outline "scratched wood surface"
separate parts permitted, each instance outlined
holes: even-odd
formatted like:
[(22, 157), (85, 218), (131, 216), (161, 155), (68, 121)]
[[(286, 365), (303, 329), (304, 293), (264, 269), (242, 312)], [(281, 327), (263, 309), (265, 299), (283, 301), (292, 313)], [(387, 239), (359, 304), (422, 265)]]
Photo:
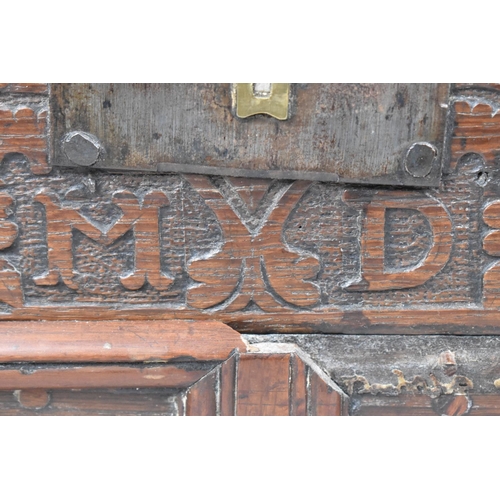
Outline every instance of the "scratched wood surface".
[(338, 335), (316, 334), (312, 335), (260, 334), (243, 336), (249, 346), (250, 353), (254, 344), (278, 346), (283, 343), (287, 345), (294, 344), (307, 354), (342, 391), (349, 396), (349, 415), (454, 415), (500, 415), (500, 336), (406, 335)]
[(290, 344), (285, 350), (282, 345), (262, 344), (260, 349), (254, 344), (254, 352), (237, 353), (187, 390), (183, 414), (190, 416), (336, 416), (348, 415), (349, 398), (304, 352)]
[(220, 322), (201, 321), (90, 321), (27, 322), (14, 321), (0, 323), (0, 363), (33, 362), (45, 363), (64, 362), (98, 362), (144, 362), (194, 359), (202, 361), (225, 360), (236, 348), (244, 352), (246, 347), (238, 333)]
[[(252, 416), (308, 416), (323, 415), (334, 416), (347, 415), (349, 398), (308, 355), (293, 344), (253, 344), (251, 352), (246, 352), (246, 346), (236, 332), (232, 339), (226, 339), (226, 345), (233, 347), (223, 360), (220, 352), (207, 361), (205, 356), (213, 339), (210, 334), (199, 329), (196, 336), (198, 344), (205, 347), (205, 353), (192, 349), (191, 356), (152, 362), (117, 362), (112, 356), (106, 360), (99, 358), (90, 363), (82, 363), (89, 351), (88, 343), (61, 326), (61, 322), (49, 322), (50, 328), (66, 339), (64, 345), (73, 347), (65, 354), (63, 363), (27, 361), (0, 363), (0, 415), (127, 415)], [(172, 335), (162, 338), (163, 345), (156, 345), (152, 334), (148, 347), (151, 357), (179, 341)], [(29, 352), (35, 342), (32, 338), (24, 336), (14, 343), (21, 352)], [(4, 342), (0, 347), (0, 357), (11, 359), (10, 353), (3, 355), (8, 343)], [(131, 358), (135, 358), (133, 344)]]
[(0, 155), (3, 159), (0, 174), (0, 318), (8, 320), (58, 319), (103, 320), (185, 319), (221, 321), (242, 332), (445, 334), (496, 334), (500, 333), (499, 282), (500, 181), (497, 172), (500, 143), (500, 93), (495, 85), (475, 84), (455, 86), (450, 99), (444, 172), (439, 188), (397, 189), (304, 181), (260, 180), (173, 174), (157, 175), (112, 174), (98, 171), (55, 167), (47, 163), (47, 91), (40, 85), (11, 84), (0, 88)]
[(177, 390), (161, 388), (121, 388), (119, 389), (78, 389), (36, 390), (0, 391), (0, 415), (5, 416), (155, 416), (173, 416), (178, 415), (179, 406), (179, 395)]
[(360, 399), (359, 406), (352, 412), (352, 416), (500, 416), (500, 396), (496, 394), (477, 394), (473, 392), (467, 395), (455, 396), (442, 396), (436, 400), (425, 396), (407, 395), (396, 398), (365, 396)]
[(75, 158), (66, 154), (64, 145), (66, 134), (81, 130), (97, 138), (102, 153), (92, 160), (98, 168), (126, 168), (149, 171), (174, 169), (186, 172), (219, 175), (245, 175), (248, 170), (266, 178), (278, 178), (285, 173), (296, 179), (359, 181), (370, 184), (435, 185), (439, 178), (439, 161), (424, 175), (412, 175), (404, 166), (402, 160), (413, 143), (435, 143), (437, 155), (441, 155), (446, 113), (441, 104), (446, 102), (450, 85), (433, 83), (417, 84), (406, 83), (390, 84), (295, 84), (291, 86), (288, 119), (281, 122), (262, 114), (244, 119), (237, 119), (232, 101), (237, 91), (231, 84), (105, 84), (76, 84), (52, 84), (51, 89), (51, 150), (54, 165), (76, 166)]

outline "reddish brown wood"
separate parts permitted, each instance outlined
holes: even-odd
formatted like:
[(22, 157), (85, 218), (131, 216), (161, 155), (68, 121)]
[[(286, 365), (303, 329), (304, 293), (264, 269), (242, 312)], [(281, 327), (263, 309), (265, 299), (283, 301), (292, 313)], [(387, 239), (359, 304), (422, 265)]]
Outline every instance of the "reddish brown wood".
[(92, 366), (81, 366), (65, 365), (46, 367), (42, 366), (17, 369), (11, 368), (0, 370), (0, 390), (35, 390), (39, 388), (52, 389), (105, 388), (126, 388), (147, 387), (186, 388), (195, 383), (209, 371), (211, 367), (205, 369), (195, 366), (187, 368), (168, 364), (150, 366), (142, 364), (138, 366), (125, 366), (117, 364), (114, 365)]
[(167, 389), (159, 388), (143, 388), (139, 390), (130, 388), (131, 389), (102, 389), (70, 390), (59, 390), (51, 391), (51, 401), (48, 407), (41, 410), (38, 414), (57, 415), (119, 416), (164, 415), (177, 415), (178, 409), (175, 395)]
[[(265, 344), (253, 346), (253, 350), (262, 352), (241, 353), (236, 349), (233, 335), (233, 354), (225, 361), (214, 366), (217, 357), (211, 358), (211, 364), (198, 362), (208, 353), (202, 347), (191, 352), (193, 363), (173, 364), (104, 364), (102, 357), (94, 355), (95, 344), (72, 331), (72, 344), (68, 339), (68, 329), (47, 334), (47, 325), (54, 331), (65, 325), (61, 323), (40, 323), (41, 331), (35, 334), (40, 337), (41, 355), (37, 361), (55, 359), (60, 362), (64, 359), (65, 364), (53, 365), (4, 365), (0, 373), (0, 391), (15, 391), (17, 400), (24, 409), (41, 409), (49, 405), (50, 394), (66, 389), (96, 389), (105, 390), (133, 388), (139, 390), (153, 388), (172, 389), (178, 391), (187, 390), (184, 397), (178, 395), (172, 400), (179, 414), (194, 415), (343, 415), (347, 399), (338, 388), (316, 365), (293, 346)], [(0, 336), (0, 361), (27, 361), (25, 345), (33, 347), (34, 342), (28, 334), (18, 334), (25, 344), (15, 339), (13, 330)], [(150, 326), (142, 341), (148, 343), (151, 355), (165, 348), (167, 335), (158, 334), (152, 325), (128, 325), (124, 321), (122, 332), (130, 332), (139, 327)], [(120, 330), (103, 322), (89, 329), (91, 337), (110, 341), (110, 336)], [(200, 335), (196, 342), (210, 349), (211, 339)], [(176, 347), (182, 344), (181, 322), (177, 329)], [(131, 342), (127, 344), (130, 357), (140, 347)], [(4, 407), (0, 400), (0, 414), (10, 414), (10, 402)], [(77, 365), (83, 360), (102, 361), (101, 365)], [(22, 355), (13, 360), (10, 350), (19, 350)], [(65, 342), (54, 343), (56, 336), (62, 337)], [(82, 412), (89, 410), (85, 399)], [(122, 333), (123, 341), (127, 341), (127, 333)], [(47, 413), (56, 411), (52, 405)], [(59, 348), (48, 352), (55, 344)], [(111, 355), (105, 363), (112, 362)], [(102, 339), (103, 331), (108, 335)], [(108, 327), (97, 331), (100, 326)], [(78, 400), (78, 392), (73, 399)]]
[(220, 416), (231, 416), (235, 414), (236, 397), (235, 392), (237, 372), (238, 368), (239, 356), (235, 354), (222, 364), (220, 368)]
[[(361, 280), (348, 285), (350, 290), (369, 291), (392, 290), (403, 288), (412, 288), (426, 282), (440, 271), (450, 258), (452, 246), (452, 223), (448, 214), (442, 204), (424, 194), (405, 191), (371, 191), (368, 196), (357, 193), (349, 193), (347, 190), (344, 194), (344, 201), (349, 202), (357, 201), (365, 203), (361, 243)], [(418, 211), (425, 216), (431, 227), (433, 236), (430, 247), (424, 259), (414, 269), (397, 272), (385, 270), (386, 236), (386, 212), (390, 209), (410, 209)]]
[[(482, 207), (496, 207), (499, 182), (491, 175), (489, 184), (478, 185), (476, 173), (467, 171), (462, 161), (465, 154), (482, 155), (487, 168), (493, 168), (500, 151), (500, 124), (495, 102), (499, 89), (493, 84), (466, 84), (456, 86), (450, 102), (455, 124), (448, 130), (451, 159), (439, 189), (395, 191), (299, 181), (289, 184), (247, 179), (219, 179), (218, 183), (202, 176), (149, 176), (147, 186), (139, 184), (136, 176), (100, 176), (104, 187), (96, 190), (95, 179), (86, 173), (56, 172), (46, 176), (33, 176), (26, 166), (8, 163), (2, 174), (4, 185), (0, 202), (0, 250), (5, 250), (0, 261), (0, 303), (2, 318), (12, 320), (124, 319), (128, 320), (165, 319), (219, 320), (243, 332), (406, 333), (498, 334), (500, 321), (499, 301), (500, 279), (497, 275), (498, 231), (492, 224), (480, 242), (490, 217), (482, 218)], [(42, 122), (46, 101), (43, 87), (10, 84), (1, 86), (0, 154), (23, 153), (30, 160), (45, 147), (47, 131)], [(399, 212), (392, 233), (406, 237), (406, 244), (392, 244), (400, 254), (394, 267), (389, 261), (391, 243), (388, 212)], [(412, 234), (418, 239), (421, 260), (405, 265)], [(404, 211), (415, 211), (425, 221), (406, 227)], [(193, 229), (200, 237), (187, 243), (186, 236)], [(129, 238), (126, 249), (119, 246)]]
[(307, 383), (307, 368), (303, 360), (295, 354), (290, 355), (290, 415), (297, 416), (307, 416), (307, 390), (308, 392)]
[(0, 163), (4, 156), (11, 153), (17, 153), (25, 155), (30, 162), (31, 170), (36, 174), (47, 174), (51, 169), (47, 162), (47, 121), (48, 109), (46, 105), (29, 107), (29, 105), (25, 104), (16, 106), (0, 107)]
[(192, 386), (186, 393), (186, 415), (284, 416), (289, 415), (299, 416), (311, 415), (345, 415), (348, 407), (348, 398), (306, 355), (292, 345), (253, 344), (253, 349), (261, 352), (238, 353)]
[[(156, 388), (128, 389), (95, 389), (51, 390), (47, 392), (49, 400), (47, 404), (41, 408), (37, 406), (25, 406), (20, 403), (19, 399), (25, 391), (0, 391), (0, 403), (1, 415), (24, 416), (106, 416), (177, 415), (179, 411), (177, 397), (170, 389)], [(33, 400), (31, 401), (36, 404), (43, 404), (42, 399), (37, 403)]]
[[(273, 311), (283, 308), (266, 288), (265, 281), (269, 280), (273, 289), (286, 301), (294, 305), (304, 307), (313, 305), (318, 301), (319, 293), (317, 287), (308, 281), (320, 271), (317, 259), (291, 252), (284, 245), (281, 236), (281, 226), (310, 185), (309, 181), (296, 181), (286, 192), (272, 211), (258, 235), (252, 234), (229, 205), (224, 202), (224, 198), (218, 189), (213, 186), (206, 176), (190, 175), (186, 177), (216, 215), (223, 231), (224, 245), (216, 255), (206, 259), (194, 260), (189, 266), (188, 271), (191, 277), (204, 285), (188, 290), (188, 304), (201, 309), (212, 307), (230, 298), (243, 274), (242, 290), (226, 309), (229, 312), (244, 308), (251, 300), (265, 311)], [(263, 249), (255, 256), (255, 247)]]
[(165, 194), (160, 192), (150, 192), (141, 203), (132, 192), (124, 190), (114, 194), (113, 203), (122, 210), (122, 215), (105, 234), (73, 208), (62, 206), (58, 197), (46, 191), (37, 194), (33, 200), (44, 205), (47, 219), (48, 269), (43, 275), (34, 277), (35, 283), (40, 286), (57, 285), (60, 279), (70, 288), (76, 290), (78, 286), (74, 281), (73, 231), (77, 229), (91, 239), (107, 244), (112, 243), (132, 229), (135, 236), (135, 270), (119, 278), (125, 288), (132, 290), (140, 289), (147, 282), (159, 290), (166, 290), (174, 281), (160, 272), (160, 250), (159, 245), (160, 235), (158, 225), (158, 210), (169, 203)]
[(500, 116), (488, 101), (479, 102), (472, 99), (463, 98), (454, 103), (455, 121), (455, 126), (453, 130), (451, 145), (451, 169), (456, 168), (458, 160), (464, 155), (468, 153), (476, 153), (483, 156), (487, 164), (494, 165), (496, 160), (496, 155), (500, 150)]
[(229, 327), (219, 322), (160, 321), (92, 321), (74, 322), (0, 322), (0, 363), (23, 362), (45, 363), (50, 362), (76, 363), (80, 362), (126, 362), (180, 360), (225, 360), (235, 348), (245, 352), (246, 348), (239, 334)]
[(37, 409), (41, 409), (45, 407), (49, 404), (50, 400), (50, 396), (48, 392), (44, 389), (37, 388), (39, 389), (27, 389), (15, 392), (15, 395), (22, 407), (26, 408)]
[(215, 370), (204, 377), (195, 384), (187, 393), (185, 406), (186, 416), (217, 416), (218, 412), (219, 393), (218, 392), (218, 370)]
[(346, 413), (343, 403), (343, 399), (339, 391), (334, 388), (325, 377), (321, 377), (317, 372), (310, 370), (309, 373), (309, 397), (308, 406), (309, 414), (313, 416), (336, 416), (346, 414)]
[(45, 95), (48, 91), (48, 85), (44, 83), (0, 83), (0, 93), (4, 93), (39, 94)]
[(289, 415), (289, 378), (290, 354), (249, 354), (240, 357), (236, 392), (237, 402), (237, 416), (284, 416)]

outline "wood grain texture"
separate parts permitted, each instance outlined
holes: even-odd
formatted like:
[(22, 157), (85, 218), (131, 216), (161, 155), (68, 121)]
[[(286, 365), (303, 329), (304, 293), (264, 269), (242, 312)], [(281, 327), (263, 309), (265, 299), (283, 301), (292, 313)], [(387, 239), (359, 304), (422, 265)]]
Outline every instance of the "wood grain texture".
[(239, 334), (224, 324), (213, 322), (200, 322), (178, 321), (165, 322), (149, 321), (130, 322), (108, 321), (94, 321), (72, 322), (4, 322), (0, 324), (0, 363), (25, 362), (40, 363), (117, 362), (163, 361), (182, 360), (225, 360), (236, 348), (245, 351), (246, 347)]
[(98, 366), (94, 365), (86, 366), (80, 366), (73, 364), (49, 365), (27, 365), (17, 368), (12, 365), (2, 365), (0, 372), (0, 390), (16, 390), (61, 389), (120, 388), (159, 387), (178, 389), (184, 389), (194, 384), (213, 368), (213, 364), (206, 367), (191, 363), (180, 366), (176, 365), (152, 365), (148, 364), (124, 365), (119, 364)]
[(308, 412), (308, 407), (307, 388), (308, 382), (307, 378), (308, 374), (308, 369), (305, 363), (299, 356), (294, 355), (290, 357), (290, 415), (295, 416), (306, 416)]
[(219, 402), (221, 416), (231, 416), (235, 414), (236, 408), (236, 398), (235, 389), (236, 385), (239, 357), (236, 353), (221, 365), (219, 376), (220, 404)]
[(314, 361), (349, 397), (349, 408), (343, 408), (351, 414), (419, 415), (423, 413), (431, 415), (461, 415), (500, 414), (500, 409), (489, 405), (488, 400), (493, 401), (500, 395), (500, 336), (458, 336), (442, 335), (438, 336), (378, 335), (294, 335), (270, 334), (266, 335), (244, 335), (251, 353), (254, 344), (271, 343), (275, 346), (294, 343)]
[(48, 91), (48, 85), (44, 83), (0, 83), (0, 92), (5, 94), (9, 93), (18, 94), (16, 93), (25, 94), (36, 94), (47, 95)]
[[(376, 291), (413, 288), (426, 282), (440, 271), (449, 260), (452, 248), (452, 223), (446, 209), (436, 201), (430, 198), (426, 199), (419, 194), (399, 191), (373, 191), (368, 197), (346, 192), (344, 196), (344, 201), (365, 203), (361, 243), (361, 272), (360, 281), (349, 284), (347, 289), (361, 291)], [(432, 232), (430, 246), (424, 258), (409, 272), (407, 268), (398, 272), (387, 270), (386, 261), (387, 219), (386, 215), (387, 211), (396, 209), (418, 211), (426, 218)]]
[(218, 412), (218, 399), (219, 397), (217, 384), (218, 378), (218, 371), (214, 371), (205, 376), (190, 388), (187, 393), (185, 407), (185, 416), (217, 416)]
[[(6, 155), (0, 175), (1, 186), (0, 209), (0, 318), (11, 320), (55, 319), (60, 320), (172, 320), (218, 320), (242, 332), (358, 333), (411, 334), (498, 334), (500, 330), (497, 230), (492, 214), (500, 198), (500, 180), (495, 172), (500, 148), (500, 135), (496, 133), (500, 98), (497, 88), (457, 87), (451, 98), (445, 171), (439, 188), (396, 190), (304, 181), (260, 180), (198, 176), (114, 174), (83, 169), (55, 169), (47, 175), (34, 175), (25, 157)], [(0, 99), (10, 111), (25, 102), (15, 93), (3, 93)], [(44, 95), (29, 94), (29, 99), (47, 99)]]
[(397, 398), (369, 396), (362, 397), (357, 408), (353, 410), (353, 415), (368, 416), (435, 416), (439, 415), (456, 416), (500, 416), (500, 394), (484, 394), (472, 392), (467, 396), (442, 396), (436, 399), (421, 395), (402, 395)]
[[(222, 194), (205, 176), (187, 176), (193, 186), (203, 198), (216, 215), (223, 232), (224, 245), (212, 259), (193, 260), (188, 267), (188, 272), (193, 279), (203, 284), (188, 291), (188, 304), (200, 309), (206, 309), (226, 304), (225, 311), (242, 310), (252, 302), (265, 311), (280, 310), (284, 301), (294, 306), (303, 307), (314, 305), (319, 300), (319, 290), (309, 282), (320, 271), (317, 259), (291, 252), (286, 248), (281, 239), (281, 231), (282, 221), (287, 218), (310, 184), (306, 181), (297, 181), (285, 192), (257, 235), (248, 230), (235, 213), (224, 201)], [(257, 246), (263, 250), (256, 256), (254, 250)], [(235, 297), (236, 288), (241, 289)], [(270, 288), (278, 293), (270, 293)], [(266, 281), (270, 286), (266, 288)]]
[(237, 416), (284, 416), (289, 415), (289, 376), (290, 354), (249, 354), (240, 358), (236, 391), (237, 399)]
[[(140, 400), (152, 388), (171, 390), (171, 403), (176, 405), (178, 415), (197, 416), (286, 416), (343, 415), (348, 404), (348, 398), (305, 354), (292, 345), (263, 345), (254, 347), (255, 352), (260, 348), (262, 352), (242, 353), (236, 352), (224, 363), (211, 363), (153, 364), (149, 363), (86, 365), (67, 364), (51, 365), (2, 365), (0, 371), (0, 415), (20, 413), (26, 410), (38, 410), (38, 414), (55, 414), (63, 409), (56, 404), (58, 394), (70, 394), (73, 406), (65, 408), (67, 413), (79, 414), (79, 408), (92, 412), (104, 407), (110, 413), (113, 407), (119, 415), (133, 403), (133, 397), (122, 401), (123, 408), (111, 399), (112, 406), (108, 407), (104, 396), (115, 390), (136, 389)], [(12, 391), (20, 407), (16, 407), (8, 397), (2, 398), (6, 391)], [(100, 394), (98, 400), (92, 399), (91, 394)]]
[(316, 372), (310, 371), (308, 380), (309, 390), (308, 413), (313, 416), (337, 416), (346, 414), (346, 407), (343, 403), (343, 398), (341, 394), (327, 379), (322, 377)]
[(134, 233), (135, 241), (134, 269), (120, 278), (121, 285), (130, 290), (140, 289), (147, 282), (158, 290), (165, 290), (172, 284), (173, 280), (161, 272), (160, 265), (159, 230), (159, 208), (169, 203), (163, 192), (154, 192), (147, 194), (141, 204), (132, 192), (124, 190), (113, 194), (113, 202), (121, 211), (122, 215), (105, 234), (73, 208), (62, 207), (59, 198), (50, 192), (42, 191), (35, 196), (34, 201), (44, 205), (47, 221), (48, 269), (43, 275), (34, 277), (34, 282), (40, 286), (57, 285), (60, 279), (70, 289), (78, 289), (78, 284), (74, 282), (73, 251), (73, 234), (76, 229), (92, 240), (109, 245), (130, 231)]
[(155, 388), (144, 388), (139, 390), (134, 389), (99, 389), (51, 390), (45, 393), (39, 392), (37, 399), (34, 392), (28, 394), (24, 391), (0, 391), (0, 412), (2, 416), (177, 416), (179, 411), (177, 396), (171, 389)]
[(27, 408), (39, 410), (45, 407), (49, 404), (50, 400), (50, 395), (48, 391), (44, 389), (36, 388), (38, 389), (31, 389), (17, 390), (14, 394), (23, 408)]
[(46, 84), (0, 84), (0, 163), (7, 155), (18, 154), (24, 155), (30, 163), (32, 172), (36, 174), (47, 174), (50, 170), (48, 163), (48, 139), (47, 134), (48, 112), (48, 89)]
[(402, 166), (405, 155), (412, 144), (420, 142), (443, 144), (445, 111), (440, 105), (448, 99), (449, 84), (292, 84), (291, 115), (288, 120), (280, 121), (261, 115), (245, 119), (236, 118), (232, 100), (231, 84), (54, 84), (51, 89), (52, 158), (55, 165), (75, 166), (63, 151), (64, 136), (78, 129), (96, 136), (105, 151), (97, 160), (94, 167), (135, 169), (139, 171), (185, 172), (218, 175), (256, 175), (261, 177), (320, 180), (339, 180), (376, 184), (437, 185), (439, 178), (439, 160), (428, 176), (413, 176)]
[(254, 344), (253, 352), (236, 353), (229, 359), (193, 385), (186, 393), (186, 415), (255, 416), (309, 416), (324, 415), (335, 416), (347, 414), (349, 399), (321, 370), (307, 355), (292, 345)]

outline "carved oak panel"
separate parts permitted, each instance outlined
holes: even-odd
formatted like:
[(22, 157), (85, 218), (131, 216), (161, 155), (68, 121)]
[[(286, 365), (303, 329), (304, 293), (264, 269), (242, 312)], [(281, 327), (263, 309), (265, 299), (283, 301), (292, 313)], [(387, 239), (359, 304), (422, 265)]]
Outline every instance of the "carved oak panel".
[(224, 321), (241, 332), (446, 333), (499, 333), (500, 326), (500, 178), (497, 173), (500, 148), (500, 97), (495, 89), (457, 89), (449, 101), (451, 127), (445, 142), (445, 168), (439, 187), (416, 189), (369, 187), (302, 180), (272, 180), (181, 174), (112, 173), (94, 169), (51, 166), (47, 159), (47, 95), (37, 87), (21, 96), (16, 87), (4, 87), (0, 99), (0, 283), (1, 319), (188, 319)]

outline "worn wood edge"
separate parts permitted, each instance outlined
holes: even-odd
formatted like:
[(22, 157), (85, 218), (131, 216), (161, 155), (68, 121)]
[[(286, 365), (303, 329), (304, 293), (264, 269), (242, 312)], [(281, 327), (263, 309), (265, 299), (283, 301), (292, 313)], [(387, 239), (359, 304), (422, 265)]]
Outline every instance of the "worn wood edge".
[(234, 350), (246, 352), (246, 344), (239, 333), (223, 323), (212, 321), (38, 321), (16, 322), (0, 322), (0, 363), (25, 362), (58, 363), (97, 362), (103, 363), (120, 362), (191, 361), (221, 361), (227, 359)]
[[(294, 343), (271, 343), (250, 344), (246, 353), (237, 353), (202, 377), (184, 392), (182, 398), (185, 415), (236, 415), (241, 416), (284, 415), (347, 415), (350, 399), (331, 378), (305, 353)], [(326, 400), (331, 400), (331, 394), (336, 402), (332, 406), (330, 401), (317, 403), (328, 409), (326, 413), (314, 405), (313, 387), (318, 382), (329, 394)], [(250, 397), (256, 390), (263, 398), (270, 391), (278, 391), (277, 400), (272, 398), (266, 402)], [(276, 362), (281, 363), (280, 371), (286, 370), (286, 376), (281, 375), (275, 379), (271, 373), (276, 366)], [(302, 365), (302, 391), (300, 388), (301, 382), (297, 367), (298, 363)], [(271, 366), (263, 367), (267, 361), (271, 362)], [(286, 405), (283, 397), (285, 391), (287, 395)], [(260, 368), (255, 368), (255, 361)], [(244, 380), (240, 377), (244, 372)]]
[(48, 95), (49, 88), (49, 84), (45, 83), (38, 83), (33, 82), (29, 83), (0, 83), (0, 93), (7, 94), (33, 94)]
[(0, 369), (0, 390), (51, 389), (76, 389), (101, 388), (105, 389), (118, 388), (175, 388), (184, 389), (195, 383), (207, 373), (213, 366), (207, 368), (195, 367), (185, 367), (167, 364), (159, 366), (125, 366), (117, 364), (113, 365), (70, 366), (65, 365), (58, 367), (10, 368)]
[(433, 334), (478, 335), (483, 334), (500, 335), (500, 310), (481, 308), (455, 308), (401, 309), (390, 308), (350, 310), (332, 309), (308, 312), (303, 311), (263, 314), (257, 317), (251, 313), (207, 313), (190, 309), (167, 310), (155, 307), (144, 309), (129, 308), (120, 310), (111, 307), (101, 306), (74, 307), (61, 306), (57, 307), (26, 307), (22, 309), (13, 309), (12, 314), (0, 318), (0, 335), (4, 324), (16, 322), (20, 323), (39, 320), (50, 315), (52, 320), (59, 322), (73, 320), (83, 322), (90, 317), (101, 319), (97, 323), (116, 320), (121, 323), (125, 321), (155, 321), (164, 323), (168, 322), (183, 321), (224, 324), (241, 333), (321, 333), (344, 334)]
[(440, 398), (433, 399), (425, 395), (414, 395), (404, 394), (397, 397), (364, 395), (356, 400), (356, 407), (352, 413), (357, 416), (435, 416), (449, 414), (447, 415), (477, 416), (500, 416), (500, 394), (493, 393), (489, 394), (470, 392), (466, 395), (469, 400), (469, 406), (456, 413), (452, 413), (444, 411), (440, 411), (437, 404)]
[(341, 400), (341, 415), (347, 415), (349, 404), (349, 397), (335, 382), (308, 354), (295, 344), (291, 343), (262, 342), (249, 345), (247, 355), (254, 353), (265, 354), (294, 354), (312, 371), (330, 388), (340, 396)]
[[(134, 309), (118, 311), (113, 307), (105, 309), (99, 308), (80, 308), (77, 312), (75, 307), (65, 306), (61, 312), (56, 308), (34, 308), (27, 306), (24, 310), (14, 309), (12, 317), (6, 315), (5, 319), (38, 319), (42, 316), (61, 319), (86, 319), (95, 314), (104, 319), (148, 319), (152, 318), (163, 319), (183, 318), (188, 319), (211, 319), (224, 321), (241, 332), (258, 333), (266, 333), (270, 331), (301, 333), (338, 333), (429, 334), (444, 333), (468, 335), (483, 334), (499, 334), (500, 314), (498, 310), (491, 308), (462, 309), (458, 310), (450, 308), (425, 309), (420, 311), (404, 310), (366, 310), (337, 311), (332, 308), (311, 312), (285, 312), (279, 315), (263, 314), (261, 319), (251, 315), (247, 317), (244, 313), (231, 315), (222, 313), (205, 313), (186, 309), (173, 312), (158, 307), (141, 311)], [(462, 112), (473, 112), (475, 106), (467, 104), (467, 98), (463, 96), (455, 96), (455, 100), (463, 104)], [(496, 84), (462, 84), (466, 86), (490, 86)], [(481, 111), (489, 115), (492, 110), (490, 105), (490, 111), (486, 108)], [(480, 106), (487, 107), (486, 103), (481, 101)]]

